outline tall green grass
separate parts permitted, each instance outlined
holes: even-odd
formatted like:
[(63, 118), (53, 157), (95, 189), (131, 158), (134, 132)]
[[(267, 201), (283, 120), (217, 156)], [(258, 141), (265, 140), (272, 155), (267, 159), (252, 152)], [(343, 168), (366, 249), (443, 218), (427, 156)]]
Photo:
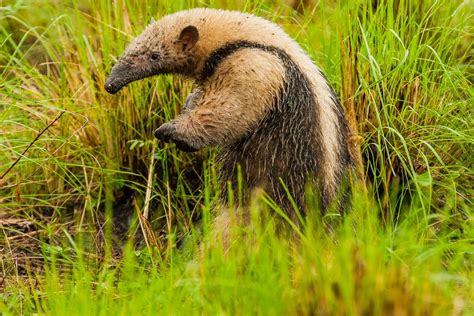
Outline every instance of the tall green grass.
[[(237, 229), (233, 234), (233, 244), (225, 254), (218, 243), (205, 243), (197, 248), (191, 237), (181, 250), (172, 252), (166, 260), (159, 254), (133, 250), (129, 244), (125, 251), (125, 256), (118, 266), (92, 265), (77, 251), (72, 273), (61, 273), (56, 268), (67, 255), (56, 254), (47, 265), (45, 273), (37, 284), (24, 284), (21, 288), (10, 289), (11, 296), (4, 302), (4, 308), (15, 314), (20, 311), (60, 315), (69, 314), (176, 314), (312, 314), (403, 314), (407, 315), (428, 314), (444, 315), (466, 311), (470, 308), (471, 272), (464, 266), (469, 264), (465, 251), (470, 243), (466, 240), (451, 241), (446, 237), (430, 240), (422, 235), (434, 233), (429, 226), (412, 229), (417, 224), (410, 220), (404, 220), (398, 229), (381, 230), (378, 218), (372, 213), (367, 213), (366, 205), (358, 203), (361, 208), (356, 208), (330, 236), (317, 218), (311, 218), (301, 240), (296, 243), (279, 238), (272, 219), (260, 215), (261, 209), (254, 208), (254, 224), (251, 231), (242, 232)], [(257, 224), (260, 216), (265, 220), (263, 224)]]
[[(472, 74), (473, 4), (467, 1), (323, 1), (305, 6), (300, 15), (283, 1), (181, 1), (144, 3), (123, 1), (11, 1), (0, 9), (0, 175), (8, 169), (43, 128), (61, 115), (0, 182), (1, 266), (3, 274), (0, 307), (2, 313), (90, 314), (120, 313), (267, 314), (463, 314), (472, 309), (472, 263), (473, 99)], [(217, 193), (212, 150), (190, 155), (153, 140), (152, 130), (178, 114), (191, 85), (175, 77), (154, 78), (132, 84), (117, 96), (109, 96), (102, 87), (109, 70), (126, 45), (153, 18), (198, 5), (252, 12), (278, 23), (299, 42), (323, 70), (339, 95), (356, 134), (353, 140), (360, 162), (358, 173), (362, 181), (355, 189), (356, 198), (350, 214), (342, 220), (330, 214), (322, 219), (315, 206), (302, 231), (288, 225), (283, 232), (276, 207), (263, 200), (252, 208), (252, 226), (234, 229), (231, 246), (226, 251), (212, 230), (213, 210)], [(134, 244), (135, 231), (144, 235), (145, 243)], [(136, 214), (150, 213), (151, 225)], [(119, 229), (128, 243), (116, 240)]]

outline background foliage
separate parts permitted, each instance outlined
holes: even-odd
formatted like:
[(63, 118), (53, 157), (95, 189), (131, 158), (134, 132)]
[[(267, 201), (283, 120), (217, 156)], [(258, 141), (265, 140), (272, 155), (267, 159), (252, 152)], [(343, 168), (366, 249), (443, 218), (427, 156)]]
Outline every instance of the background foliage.
[[(89, 1), (0, 1), (0, 209), (2, 269), (0, 312), (8, 314), (37, 312), (52, 314), (152, 313), (307, 314), (463, 314), (472, 308), (472, 290), (473, 100), (473, 3), (469, 1), (412, 1), (408, 0), (288, 2), (282, 1)], [(102, 87), (108, 72), (128, 42), (154, 18), (187, 8), (204, 6), (252, 12), (278, 23), (299, 42), (323, 70), (339, 95), (356, 134), (353, 141), (358, 147), (360, 185), (356, 188), (355, 205), (344, 220), (331, 213), (322, 218), (315, 208), (302, 231), (289, 225), (286, 234), (274, 223), (279, 209), (266, 200), (252, 206), (253, 224), (247, 228), (234, 227), (232, 246), (226, 252), (210, 230), (216, 193), (213, 149), (187, 155), (170, 145), (155, 142), (151, 133), (157, 126), (177, 115), (192, 84), (175, 77), (154, 78), (134, 83), (116, 96), (109, 96)], [(35, 136), (51, 123), (50, 127), (34, 142)], [(18, 156), (23, 158), (11, 168)]]

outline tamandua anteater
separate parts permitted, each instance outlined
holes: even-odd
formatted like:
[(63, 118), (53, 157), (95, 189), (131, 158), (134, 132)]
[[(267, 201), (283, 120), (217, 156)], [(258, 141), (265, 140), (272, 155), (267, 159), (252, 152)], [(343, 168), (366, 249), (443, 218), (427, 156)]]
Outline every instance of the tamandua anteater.
[(195, 81), (195, 89), (187, 99), (181, 115), (159, 127), (155, 132), (156, 137), (167, 142), (174, 142), (178, 148), (189, 152), (212, 146), (219, 146), (218, 162), (225, 204), (227, 183), (237, 186), (237, 170), (240, 165), (242, 178), (248, 189), (244, 195), (248, 198), (253, 189), (260, 188), (269, 194), (291, 217), (295, 216), (288, 194), (290, 193), (300, 210), (304, 212), (304, 201), (305, 186), (309, 181), (319, 192), (321, 210), (325, 210), (338, 194), (341, 183), (354, 166), (348, 143), (350, 132), (343, 110), (334, 92), (321, 72), (299, 45), (274, 23), (253, 15), (232, 11), (209, 9), (194, 9), (171, 14), (151, 23), (126, 49), (124, 53), (112, 70), (105, 84), (105, 89), (110, 93), (115, 93), (131, 82), (151, 76), (165, 74), (180, 74)]

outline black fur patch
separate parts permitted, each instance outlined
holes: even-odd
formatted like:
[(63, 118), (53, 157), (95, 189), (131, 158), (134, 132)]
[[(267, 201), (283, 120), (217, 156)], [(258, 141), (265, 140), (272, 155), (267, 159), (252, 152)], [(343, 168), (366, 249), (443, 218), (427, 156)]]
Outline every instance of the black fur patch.
[(232, 54), (242, 49), (249, 48), (259, 49), (268, 52), (272, 53), (278, 56), (281, 54), (287, 56), (289, 59), (289, 56), (282, 50), (273, 46), (268, 46), (261, 44), (253, 42), (245, 41), (237, 41), (228, 43), (215, 51), (209, 56), (205, 63), (199, 79), (203, 81), (207, 79), (213, 75), (216, 69), (222, 61)]
[[(223, 148), (218, 157), (221, 167), (221, 183), (232, 182), (235, 191), (237, 187), (237, 167), (241, 166), (243, 179), (250, 189), (257, 186), (262, 186), (269, 195), (295, 220), (296, 216), (285, 189), (280, 182), (280, 178), (284, 182), (301, 212), (305, 211), (304, 202), (305, 185), (309, 180), (320, 192), (320, 200), (322, 211), (326, 209), (331, 201), (332, 192), (327, 192), (325, 174), (321, 168), (321, 162), (326, 156), (320, 121), (319, 106), (308, 78), (286, 52), (276, 47), (245, 41), (230, 42), (213, 52), (205, 63), (199, 79), (203, 82), (212, 77), (221, 62), (234, 53), (243, 49), (258, 49), (269, 53), (280, 59), (285, 71), (284, 78), (279, 94), (275, 96), (271, 109), (259, 124), (255, 130), (240, 140)], [(333, 93), (334, 99), (340, 110), (338, 114), (338, 139), (341, 149), (339, 156), (340, 172), (335, 180), (339, 183), (342, 176), (342, 171), (346, 171), (351, 161), (347, 145), (348, 129), (342, 109)], [(226, 186), (223, 191), (224, 203), (227, 196)]]

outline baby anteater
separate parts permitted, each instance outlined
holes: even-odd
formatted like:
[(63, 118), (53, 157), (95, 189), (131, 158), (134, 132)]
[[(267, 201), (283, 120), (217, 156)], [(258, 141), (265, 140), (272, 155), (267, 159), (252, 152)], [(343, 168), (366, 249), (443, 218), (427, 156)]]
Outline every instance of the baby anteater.
[(324, 211), (337, 195), (343, 179), (354, 167), (348, 144), (349, 131), (342, 107), (326, 79), (301, 47), (274, 23), (252, 15), (229, 11), (209, 9), (193, 9), (172, 14), (150, 24), (143, 33), (129, 45), (107, 79), (105, 89), (110, 93), (115, 93), (132, 81), (160, 74), (180, 74), (195, 81), (195, 89), (187, 99), (181, 115), (155, 130), (155, 136), (163, 141), (175, 143), (179, 149), (190, 152), (211, 146), (220, 146), (218, 160), (225, 204), (227, 182), (237, 186), (237, 171), (240, 165), (242, 179), (247, 188), (246, 198), (255, 188), (261, 188), (270, 195), (291, 217), (295, 216), (288, 194), (289, 192), (302, 213), (305, 209), (304, 200), (305, 186), (309, 181), (319, 192), (321, 210)]

